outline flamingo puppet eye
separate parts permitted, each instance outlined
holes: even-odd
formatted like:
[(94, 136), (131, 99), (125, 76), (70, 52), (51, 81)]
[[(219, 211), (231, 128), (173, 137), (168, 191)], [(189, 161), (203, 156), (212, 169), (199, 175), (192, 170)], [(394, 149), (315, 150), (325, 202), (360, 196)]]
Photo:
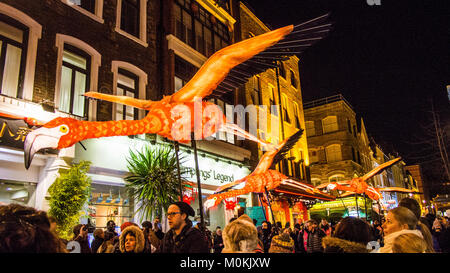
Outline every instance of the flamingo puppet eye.
[(66, 125), (61, 125), (59, 129), (59, 131), (63, 134), (67, 134), (69, 131), (69, 127)]

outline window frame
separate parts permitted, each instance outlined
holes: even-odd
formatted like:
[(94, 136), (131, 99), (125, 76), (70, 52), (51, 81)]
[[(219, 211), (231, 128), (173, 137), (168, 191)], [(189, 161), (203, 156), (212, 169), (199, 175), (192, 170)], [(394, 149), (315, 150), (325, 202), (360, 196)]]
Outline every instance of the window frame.
[[(195, 50), (204, 56), (209, 57), (216, 52), (232, 43), (232, 33), (230, 32), (225, 24), (216, 19), (216, 23), (212, 23), (209, 18), (214, 15), (197, 2), (198, 11), (194, 13), (189, 6), (194, 1), (179, 0), (175, 0), (173, 4), (174, 5), (174, 9), (179, 8), (181, 17), (179, 21), (183, 27), (182, 34), (178, 32), (178, 18), (174, 17), (174, 28), (173, 33), (175, 37)], [(203, 52), (200, 51), (197, 45), (197, 38), (196, 21), (201, 25), (202, 29)], [(205, 33), (205, 27), (210, 31), (212, 49), (210, 53), (209, 50)], [(190, 33), (191, 37), (189, 37), (189, 32), (185, 31), (187, 28), (184, 23), (184, 16), (186, 14), (190, 17)], [(216, 37), (218, 37), (219, 42), (217, 45)]]
[[(61, 82), (62, 64), (62, 57), (64, 48), (64, 44), (68, 44), (77, 48), (86, 53), (90, 55), (91, 59), (89, 81), (90, 82), (88, 91), (91, 90), (98, 90), (98, 76), (99, 68), (101, 64), (101, 54), (97, 51), (91, 46), (83, 41), (71, 36), (59, 33), (56, 34), (55, 44), (58, 53), (56, 69), (55, 94), (55, 109), (59, 109), (60, 93)], [(87, 108), (89, 109), (87, 116), (89, 121), (95, 121), (97, 114), (97, 101), (88, 100)]]
[(62, 65), (61, 70), (63, 66), (72, 70), (71, 80), (70, 99), (68, 112), (59, 109), (59, 111), (78, 117), (85, 118), (88, 116), (88, 105), (89, 103), (87, 98), (84, 99), (84, 110), (82, 116), (74, 114), (73, 111), (75, 92), (74, 94), (75, 76), (76, 72), (81, 72), (86, 76), (85, 91), (89, 91), (90, 82), (91, 56), (87, 53), (80, 49), (67, 43), (63, 45), (63, 52), (67, 51), (68, 52), (78, 55), (78, 56), (86, 58), (86, 69), (83, 69), (62, 60)]
[(116, 20), (115, 31), (120, 34), (141, 45), (148, 48), (147, 37), (147, 0), (138, 0), (140, 9), (139, 12), (139, 38), (121, 29), (122, 7), (122, 0), (117, 0), (116, 13)]
[[(305, 125), (306, 135), (308, 137), (316, 136), (316, 132), (315, 123), (314, 121), (305, 121)], [(311, 127), (307, 125), (310, 124), (314, 125), (312, 127), (313, 130), (308, 130), (308, 128), (312, 128)]]
[[(0, 13), (0, 21), (6, 24), (18, 29), (22, 31), (22, 42), (15, 41), (5, 36), (0, 35), (0, 41), (2, 41), (0, 51), (0, 90), (2, 90), (4, 73), (5, 69), (7, 50), (7, 46), (10, 45), (21, 49), (20, 61), (19, 70), (19, 76), (17, 84), (17, 90), (15, 95), (9, 97), (19, 98), (23, 98), (23, 94), (25, 73), (25, 69), (27, 56), (28, 40), (28, 36), (29, 28), (15, 19)], [(4, 96), (8, 96), (10, 95), (2, 94)], [(6, 54), (3, 53), (6, 52)]]
[(103, 12), (104, 0), (94, 0), (95, 2), (94, 12), (92, 12), (77, 5), (73, 3), (69, 0), (62, 0), (60, 1), (67, 5), (81, 13), (102, 24), (104, 23), (103, 14)]
[[(329, 133), (335, 132), (339, 130), (338, 121), (338, 117), (334, 115), (330, 115), (332, 116), (328, 116), (322, 119), (322, 129), (324, 134)], [(337, 129), (327, 130), (325, 129), (331, 126), (329, 125), (335, 125), (333, 124), (337, 125), (335, 127)], [(332, 118), (336, 121), (331, 123), (325, 124), (326, 119), (327, 120), (333, 119)], [(332, 127), (334, 128), (334, 126)], [(328, 126), (325, 126), (326, 125)]]
[[(138, 88), (136, 89), (135, 98), (137, 99), (146, 100), (146, 89), (148, 78), (147, 74), (143, 70), (136, 66), (130, 63), (122, 61), (116, 60), (111, 61), (111, 71), (113, 74), (113, 94), (117, 96), (117, 87), (119, 70), (125, 71), (128, 73), (133, 75), (137, 77), (137, 84)], [(145, 117), (145, 109), (137, 109), (137, 117), (136, 114), (136, 110), (134, 115), (136, 119), (141, 119)], [(114, 103), (112, 111), (112, 119), (116, 120), (116, 115), (117, 109), (120, 105)]]
[[(331, 144), (325, 147), (325, 152), (327, 160), (327, 163), (330, 163), (342, 161), (342, 145), (338, 144)], [(335, 149), (332, 148), (337, 147), (339, 148), (339, 153), (334, 153), (335, 152)], [(333, 153), (329, 153), (332, 152), (334, 152)]]
[(38, 23), (32, 18), (23, 12), (4, 3), (0, 3), (0, 14), (11, 18), (24, 25), (28, 28), (28, 35), (27, 39), (28, 41), (27, 45), (23, 85), (22, 92), (22, 99), (32, 101), (34, 88), (34, 84), (36, 61), (38, 41), (41, 37), (42, 33), (42, 26)]

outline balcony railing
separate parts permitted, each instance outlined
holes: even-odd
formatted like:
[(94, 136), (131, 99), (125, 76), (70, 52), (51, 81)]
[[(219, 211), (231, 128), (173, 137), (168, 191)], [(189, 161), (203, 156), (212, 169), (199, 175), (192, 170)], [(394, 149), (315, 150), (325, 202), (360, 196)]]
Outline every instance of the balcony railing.
[(306, 109), (316, 107), (318, 106), (327, 104), (338, 101), (343, 101), (353, 110), (354, 110), (352, 106), (342, 95), (343, 94), (339, 94), (337, 95), (331, 96), (319, 99), (309, 102), (307, 102), (303, 104), (303, 108)]

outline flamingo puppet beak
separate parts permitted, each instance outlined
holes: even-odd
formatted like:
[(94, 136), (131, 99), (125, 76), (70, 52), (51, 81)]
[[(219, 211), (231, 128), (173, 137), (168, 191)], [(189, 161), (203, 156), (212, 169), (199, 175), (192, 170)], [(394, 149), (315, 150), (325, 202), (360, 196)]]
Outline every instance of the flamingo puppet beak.
[(205, 201), (203, 205), (206, 212), (209, 208), (210, 208), (215, 206), (216, 200), (214, 199), (209, 199)]
[(54, 128), (49, 128), (41, 127), (41, 128), (34, 130), (28, 134), (25, 140), (24, 147), (24, 158), (25, 168), (28, 169), (31, 164), (33, 158), (36, 153), (43, 149), (50, 148), (57, 148), (60, 136), (54, 132)]

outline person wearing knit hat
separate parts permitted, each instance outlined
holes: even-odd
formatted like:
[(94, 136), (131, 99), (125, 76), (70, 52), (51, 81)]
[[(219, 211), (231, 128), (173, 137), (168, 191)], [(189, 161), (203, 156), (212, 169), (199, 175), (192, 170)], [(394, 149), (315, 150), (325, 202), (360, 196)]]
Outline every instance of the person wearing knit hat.
[(279, 235), (273, 237), (269, 251), (269, 253), (293, 253), (294, 251), (294, 242), (293, 240), (288, 233), (283, 232)]
[(124, 222), (120, 227), (122, 233), (127, 227), (128, 227), (132, 225), (137, 226), (135, 223), (131, 222)]
[(200, 230), (193, 227), (192, 223), (189, 219), (189, 216), (195, 216), (195, 212), (191, 206), (184, 202), (175, 202), (169, 206), (166, 214), (167, 216), (170, 229), (164, 236), (163, 240), (161, 242), (158, 252), (163, 253), (208, 253), (208, 247), (204, 236)]

